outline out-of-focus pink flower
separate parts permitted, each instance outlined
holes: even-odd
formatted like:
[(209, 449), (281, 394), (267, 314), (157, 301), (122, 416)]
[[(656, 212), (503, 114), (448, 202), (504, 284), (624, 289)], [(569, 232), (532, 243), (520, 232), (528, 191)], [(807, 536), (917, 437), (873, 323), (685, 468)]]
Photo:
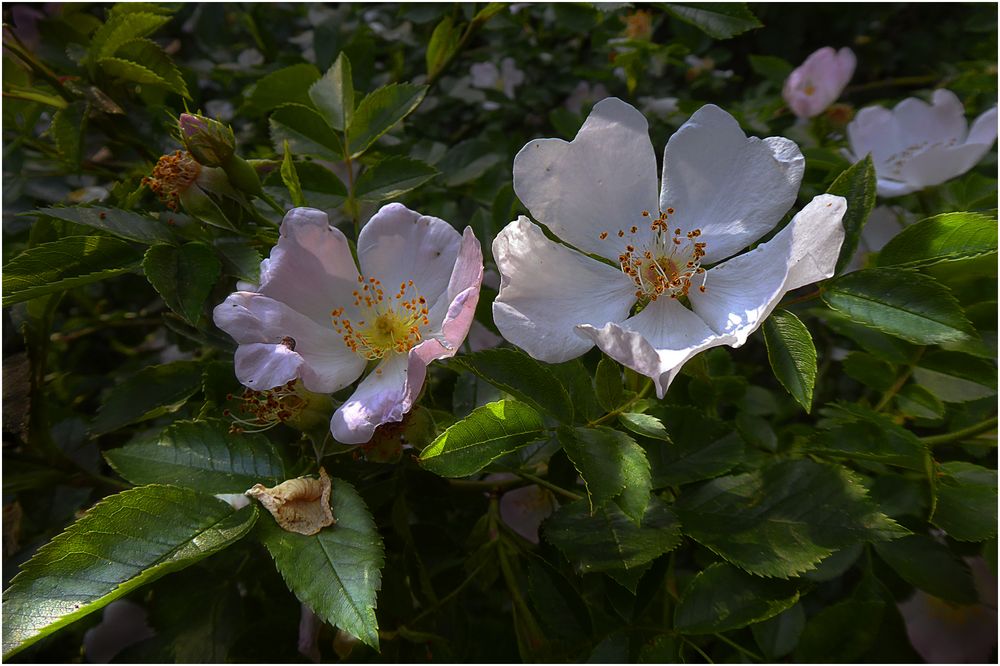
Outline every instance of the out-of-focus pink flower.
[(216, 324), (236, 339), (235, 369), (238, 380), (255, 391), (269, 389), (299, 378), (308, 390), (318, 393), (332, 393), (354, 382), (372, 360), (378, 364), (334, 414), (330, 428), (336, 440), (349, 444), (367, 443), (378, 425), (402, 420), (418, 396), (430, 361), (455, 355), (470, 329), (478, 300), (483, 271), (481, 246), (468, 226), (463, 236), (442, 219), (424, 216), (397, 203), (386, 205), (363, 227), (357, 245), (360, 273), (344, 234), (329, 225), (327, 214), (312, 208), (297, 208), (288, 212), (282, 222), (279, 241), (261, 265), (261, 283), (254, 291), (235, 291), (213, 311)]
[(793, 71), (786, 80), (783, 89), (783, 97), (793, 112), (801, 118), (811, 118), (820, 114), (837, 99), (853, 75), (856, 64), (856, 57), (850, 49), (845, 47), (837, 51), (830, 47), (823, 47), (810, 55), (805, 62)]
[(102, 620), (99, 624), (88, 630), (84, 636), (84, 651), (88, 661), (92, 663), (108, 663), (123, 650), (156, 634), (147, 621), (147, 612), (143, 607), (129, 600), (120, 599), (110, 603), (104, 610)]
[(969, 127), (962, 103), (954, 93), (945, 89), (934, 90), (931, 105), (918, 98), (907, 98), (895, 106), (891, 111), (880, 106), (871, 106), (861, 109), (847, 128), (850, 150), (847, 157), (857, 160), (871, 152), (877, 175), (878, 195), (884, 197), (900, 196), (943, 183), (965, 173), (978, 163), (992, 147), (997, 137), (997, 106), (984, 111)]
[(536, 544), (540, 542), (538, 532), (541, 522), (552, 514), (558, 506), (551, 492), (537, 485), (529, 485), (505, 492), (500, 499), (499, 505), (501, 518), (510, 528), (529, 541)]
[(961, 605), (948, 602), (918, 590), (910, 599), (898, 605), (905, 622), (910, 642), (919, 655), (929, 663), (989, 663), (993, 657), (993, 652), (997, 644), (997, 579), (990, 572), (982, 557), (965, 558), (973, 573), (976, 588), (980, 597), (980, 604)]

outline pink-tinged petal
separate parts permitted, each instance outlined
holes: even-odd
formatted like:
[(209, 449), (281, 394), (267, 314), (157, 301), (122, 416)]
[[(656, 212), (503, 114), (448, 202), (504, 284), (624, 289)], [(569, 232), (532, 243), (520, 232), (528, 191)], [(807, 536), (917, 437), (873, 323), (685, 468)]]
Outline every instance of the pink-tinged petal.
[(447, 288), (441, 296), (432, 305), (428, 314), (431, 330), (441, 332), (445, 327), (444, 335), (456, 348), (463, 342), (468, 332), (468, 325), (463, 329), (456, 323), (457, 313), (453, 318), (449, 313), (453, 309), (455, 301), (461, 293), (475, 286), (475, 300), (471, 301), (471, 312), (468, 316), (470, 324), (478, 299), (478, 294), (484, 278), (484, 269), (481, 245), (470, 227), (466, 227), (462, 235), (457, 257), (454, 262)]
[(693, 310), (716, 334), (732, 338), (731, 346), (741, 346), (771, 312), (786, 292), (833, 275), (845, 233), (841, 222), (846, 209), (846, 198), (830, 195), (820, 195), (798, 213), (788, 225), (772, 239), (751, 251), (731, 259), (709, 270), (707, 274), (706, 291), (692, 289), (689, 295)]
[(856, 252), (844, 272), (851, 272), (864, 268), (869, 255), (879, 251), (894, 237), (903, 230), (904, 226), (893, 208), (886, 206), (878, 206), (870, 214), (863, 228)]
[(365, 360), (351, 352), (332, 328), (322, 326), (283, 303), (262, 295), (248, 292), (235, 292), (214, 310), (214, 319), (217, 326), (232, 336), (239, 345), (236, 356), (237, 378), (245, 385), (256, 390), (263, 390), (281, 385), (295, 378), (301, 378), (306, 388), (317, 393), (329, 393), (340, 389), (354, 381), (361, 373), (365, 364)]
[(412, 405), (407, 399), (407, 377), (408, 359), (406, 355), (393, 354), (383, 358), (377, 367), (359, 384), (354, 393), (335, 412), (331, 420), (331, 432), (337, 441), (347, 444), (364, 444), (370, 440), (376, 427), (385, 423), (400, 421)]
[(914, 184), (886, 178), (877, 177), (877, 195), (884, 198), (891, 198), (905, 195), (923, 188)]
[(330, 227), (327, 215), (321, 211), (309, 208), (295, 208), (288, 212), (282, 221), (278, 243), (261, 265), (260, 293), (283, 303), (323, 325), (330, 324), (330, 310), (344, 306), (349, 314), (353, 313), (353, 292), (357, 287), (358, 272), (345, 237), (339, 230)]
[[(630, 105), (617, 98), (607, 98), (597, 103), (576, 137), (570, 143), (559, 139), (540, 139), (529, 142), (515, 157), (513, 171), (514, 190), (535, 219), (549, 228), (557, 237), (583, 251), (616, 260), (625, 243), (618, 244), (617, 231), (636, 226), (643, 238), (650, 233), (648, 219), (642, 216), (643, 210), (657, 215), (657, 189), (656, 158), (648, 133), (648, 125), (642, 114)], [(605, 242), (599, 238), (605, 231), (611, 235)]]
[(622, 272), (547, 239), (541, 229), (522, 216), (509, 224), (495, 238), (492, 249), (501, 277), (499, 293), (493, 304), (494, 321), (501, 335), (536, 359), (553, 363), (566, 361), (585, 353), (594, 343), (576, 331), (577, 324), (588, 324), (598, 327), (625, 320), (635, 299), (635, 285)]
[(996, 140), (998, 131), (997, 120), (998, 107), (993, 107), (980, 115), (973, 123), (965, 142), (967, 144), (979, 144), (991, 147)]
[(358, 241), (358, 257), (364, 277), (380, 279), (386, 294), (397, 293), (400, 284), (413, 280), (415, 287), (430, 303), (434, 303), (446, 290), (459, 252), (461, 236), (450, 224), (438, 218), (422, 215), (398, 203), (392, 203), (382, 207), (362, 229)]
[(578, 330), (592, 339), (607, 355), (639, 373), (653, 379), (658, 398), (662, 398), (683, 364), (696, 354), (708, 348), (731, 343), (731, 338), (718, 335), (706, 326), (703, 320), (674, 299), (660, 298), (648, 304), (640, 313), (620, 324), (610, 323), (600, 328), (587, 325), (578, 326)]
[(473, 322), (467, 337), (470, 351), (475, 352), (496, 347), (503, 342), (503, 338), (495, 334), (484, 325), (477, 321)]
[(664, 174), (660, 205), (661, 210), (674, 209), (669, 224), (686, 232), (700, 228), (702, 241), (706, 242), (704, 262), (718, 262), (746, 247), (772, 229), (795, 201), (802, 174), (802, 155), (792, 142), (779, 140), (767, 142), (745, 135), (735, 119), (717, 106), (707, 105), (697, 111), (668, 141), (664, 155)]
[(551, 492), (536, 485), (530, 485), (506, 491), (501, 497), (499, 503), (500, 516), (504, 523), (527, 540), (535, 544), (539, 544), (539, 536), (538, 531), (541, 523), (553, 513), (558, 506)]

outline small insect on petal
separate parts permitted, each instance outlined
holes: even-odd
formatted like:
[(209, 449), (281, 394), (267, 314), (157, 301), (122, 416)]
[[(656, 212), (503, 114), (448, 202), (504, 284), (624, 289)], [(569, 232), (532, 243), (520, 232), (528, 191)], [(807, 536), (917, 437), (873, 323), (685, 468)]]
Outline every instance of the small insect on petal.
[(248, 496), (257, 499), (271, 514), (282, 529), (305, 535), (312, 535), (336, 522), (330, 506), (331, 482), (324, 468), (319, 468), (320, 478), (300, 477), (288, 480), (272, 488), (257, 484), (244, 493)]

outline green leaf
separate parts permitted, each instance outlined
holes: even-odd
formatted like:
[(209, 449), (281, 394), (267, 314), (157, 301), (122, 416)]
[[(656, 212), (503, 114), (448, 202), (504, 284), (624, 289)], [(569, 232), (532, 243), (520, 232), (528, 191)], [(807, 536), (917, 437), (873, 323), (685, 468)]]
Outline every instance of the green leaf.
[(917, 344), (934, 344), (966, 340), (975, 333), (954, 297), (948, 289), (932, 278), (912, 270), (892, 269), (868, 269), (850, 273), (831, 282), (822, 297), (829, 305), (854, 321)]
[(875, 169), (870, 155), (868, 155), (841, 173), (828, 189), (827, 193), (845, 197), (847, 201), (847, 209), (842, 221), (845, 231), (845, 238), (840, 251), (835, 273), (840, 274), (856, 252), (863, 228), (874, 206), (876, 199), (877, 182)]
[(552, 416), (566, 423), (572, 422), (574, 415), (573, 401), (564, 385), (555, 375), (550, 366), (539, 362), (518, 350), (506, 348), (486, 350), (453, 358), (448, 366), (464, 368), (496, 387), (535, 407), (541, 412)]
[(49, 133), (53, 140), (60, 155), (70, 167), (77, 169), (82, 158), (83, 144), (85, 134), (87, 115), (84, 103), (76, 102), (56, 111), (52, 117)]
[(429, 77), (435, 77), (442, 68), (446, 65), (456, 52), (461, 35), (461, 30), (454, 22), (451, 16), (445, 16), (436, 26), (429, 41), (425, 55), (427, 73)]
[(882, 585), (868, 572), (858, 585), (852, 596), (843, 601), (827, 606), (809, 618), (793, 656), (796, 663), (825, 662), (856, 662), (880, 637), (886, 606)]
[(931, 519), (932, 523), (944, 530), (953, 538), (962, 541), (983, 541), (997, 537), (997, 471), (967, 462), (955, 461), (941, 464), (937, 488), (938, 498), (936, 509)]
[(355, 636), (371, 647), (378, 649), (378, 625), (375, 613), (376, 595), (381, 585), (381, 568), (384, 562), (384, 552), (382, 540), (364, 502), (351, 485), (335, 477), (332, 481), (332, 508), (337, 522), (314, 535), (307, 536), (282, 530), (268, 514), (259, 523), (260, 536), (290, 590), (323, 620)]
[[(316, 162), (308, 161), (300, 161), (294, 164), (306, 205), (322, 209), (330, 209), (339, 207), (347, 197), (347, 189), (337, 176), (327, 168)], [(280, 182), (280, 173), (276, 173), (272, 182)], [(285, 196), (283, 191), (280, 196)]]
[(583, 572), (592, 572), (635, 569), (643, 566), (680, 545), (680, 525), (667, 504), (655, 496), (650, 499), (640, 526), (622, 512), (614, 502), (608, 504), (591, 515), (588, 502), (581, 500), (564, 505), (543, 524), (543, 536)]
[(894, 569), (899, 576), (916, 587), (932, 595), (960, 604), (974, 604), (979, 600), (969, 568), (946, 546), (925, 535), (914, 534), (889, 542), (875, 544), (875, 548), (880, 557)]
[(670, 406), (659, 409), (657, 413), (670, 435), (670, 444), (659, 441), (643, 442), (651, 466), (653, 488), (676, 486), (718, 476), (725, 473), (744, 459), (744, 446), (740, 437), (722, 422), (710, 417), (691, 407)]
[(14, 257), (3, 268), (3, 307), (41, 296), (92, 283), (130, 271), (137, 267), (140, 257), (133, 247), (118, 239), (102, 236), (68, 236), (55, 241), (34, 246)]
[(891, 364), (865, 352), (851, 352), (841, 363), (845, 374), (867, 387), (880, 391), (886, 391), (895, 384), (897, 377), (896, 368)]
[(308, 96), (332, 129), (343, 131), (350, 126), (354, 111), (354, 91), (350, 61), (343, 51), (326, 73), (309, 88)]
[(3, 96), (6, 97), (32, 102), (36, 102), (59, 109), (65, 109), (68, 105), (67, 101), (59, 95), (49, 92), (47, 88), (32, 87), (10, 84), (5, 82), (3, 86)]
[(598, 364), (594, 378), (595, 392), (600, 406), (607, 412), (611, 412), (618, 408), (623, 402), (624, 394), (623, 381), (620, 366), (613, 360), (603, 355)]
[(309, 91), (311, 87), (321, 76), (319, 70), (311, 63), (300, 63), (273, 72), (259, 79), (249, 97), (248, 102), (256, 109), (263, 113), (285, 104), (293, 104), (305, 106), (309, 106), (311, 102)]
[(749, 62), (752, 70), (757, 74), (765, 78), (777, 87), (781, 87), (783, 83), (792, 72), (793, 66), (786, 60), (780, 57), (765, 55), (749, 55)]
[(123, 210), (99, 206), (89, 206), (85, 207), (52, 207), (40, 209), (33, 214), (50, 217), (103, 230), (113, 235), (124, 239), (146, 244), (152, 244), (160, 242), (172, 242), (173, 236), (163, 221)]
[(888, 540), (907, 534), (906, 530), (878, 511), (855, 474), (840, 466), (821, 464), (806, 460), (792, 460), (777, 463), (749, 473), (718, 478), (682, 495), (674, 506), (689, 536), (739, 567), (757, 575), (786, 578), (815, 568), (816, 564), (837, 550), (858, 542)]
[(602, 426), (595, 427), (561, 428), (558, 434), (561, 445), (586, 484), (591, 511), (595, 511), (612, 500), (621, 497), (619, 504), (624, 512), (637, 523), (641, 520), (647, 505), (651, 483), (650, 466), (643, 449), (633, 439), (623, 432)]
[(354, 158), (364, 153), (377, 139), (417, 108), (426, 93), (428, 87), (409, 84), (390, 84), (374, 91), (361, 100), (347, 131), (350, 158)]
[(201, 363), (194, 361), (177, 361), (172, 363), (147, 367), (113, 387), (105, 399), (93, 423), (92, 430), (94, 435), (105, 434), (128, 424), (153, 418), (174, 411), (184, 404), (200, 388), (202, 373)]
[(422, 451), (420, 461), (423, 467), (436, 474), (452, 478), (470, 475), (482, 469), (494, 460), (523, 446), (541, 437), (546, 430), (541, 417), (531, 406), (510, 400), (501, 400), (478, 407), (467, 416), (451, 426)]
[(362, 200), (379, 201), (394, 199), (432, 179), (439, 172), (435, 168), (421, 161), (401, 156), (390, 156), (366, 168), (355, 184), (355, 197)]
[(633, 413), (623, 413), (619, 415), (619, 422), (627, 429), (633, 433), (646, 437), (663, 441), (668, 443), (672, 443), (668, 433), (662, 422), (657, 418), (649, 414)]
[(263, 434), (230, 434), (228, 422), (219, 420), (177, 421), (154, 437), (105, 452), (105, 457), (111, 466), (124, 478), (136, 485), (159, 483), (186, 487), (208, 493), (242, 493), (258, 482), (270, 487), (285, 480), (286, 474), (283, 463), (274, 446)]
[(107, 75), (127, 81), (135, 83), (152, 85), (166, 88), (170, 88), (169, 82), (157, 73), (141, 64), (123, 58), (113, 57), (100, 58), (97, 63)]
[(794, 398), (806, 411), (810, 413), (817, 370), (817, 353), (811, 335), (806, 327), (794, 314), (787, 310), (777, 310), (764, 322), (764, 336), (769, 360), (775, 376)]
[(240, 279), (254, 283), (259, 282), (259, 269), (262, 257), (252, 244), (245, 239), (239, 238), (220, 238), (215, 240), (214, 245), (222, 259), (224, 267), (228, 274)]
[(926, 469), (928, 450), (917, 436), (893, 422), (889, 417), (859, 405), (845, 403), (830, 406), (823, 409), (824, 416), (833, 420), (833, 427), (815, 434), (809, 441), (808, 451), (850, 460), (868, 460), (893, 465), (920, 472)]
[(343, 148), (340, 139), (334, 130), (328, 125), (320, 114), (307, 106), (292, 103), (279, 106), (270, 117), (271, 139), (277, 150), (286, 140), (294, 153), (301, 155), (310, 155), (337, 162), (343, 160)]
[(169, 307), (191, 324), (196, 326), (202, 314), (204, 303), (221, 274), (221, 264), (211, 247), (199, 242), (192, 242), (181, 246), (162, 244), (154, 245), (147, 250), (142, 265), (147, 278)]
[(100, 501), (64, 532), (42, 547), (22, 568), (3, 595), (3, 651), (5, 659), (80, 618), (164, 575), (184, 568), (230, 545), (244, 536), (252, 527), (257, 517), (257, 509), (251, 506), (235, 513), (227, 504), (209, 495), (186, 489), (153, 485), (128, 490)]
[(292, 160), (292, 154), (289, 148), (287, 138), (283, 143), (283, 151), (284, 155), (280, 169), (280, 173), (282, 180), (289, 192), (292, 202), (295, 207), (301, 207), (306, 205), (301, 186), (295, 166)]
[(668, 3), (663, 5), (664, 9), (675, 17), (698, 28), (714, 39), (727, 39), (747, 31), (764, 26), (750, 11), (745, 3)]
[(117, 52), (119, 58), (141, 64), (157, 75), (167, 89), (186, 98), (190, 99), (186, 84), (180, 72), (171, 59), (158, 44), (148, 39), (142, 38), (129, 41), (122, 45)]
[(503, 155), (497, 153), (495, 145), (485, 139), (477, 138), (463, 141), (451, 147), (436, 165), (443, 174), (442, 181), (446, 187), (455, 187), (469, 183), (476, 180), (490, 169), (506, 159)]
[(790, 608), (776, 616), (763, 622), (752, 625), (751, 629), (756, 642), (767, 658), (773, 661), (790, 653), (796, 646), (806, 623), (806, 616), (801, 604), (797, 603)]
[(998, 228), (996, 219), (977, 213), (958, 212), (943, 214), (920, 221), (906, 228), (887, 243), (877, 255), (877, 266), (900, 266), (915, 267), (962, 260), (997, 253), (998, 239)]
[(765, 579), (750, 575), (733, 566), (723, 563), (715, 563), (702, 571), (687, 585), (676, 607), (674, 629), (686, 634), (708, 634), (733, 630), (766, 620), (788, 609), (798, 601), (799, 593), (795, 584), (791, 582)]
[(895, 398), (896, 404), (902, 413), (910, 417), (925, 419), (939, 419), (945, 415), (946, 409), (944, 403), (928, 390), (918, 384), (906, 384), (897, 394)]
[(95, 32), (90, 44), (87, 60), (92, 63), (113, 56), (121, 46), (133, 40), (147, 36), (171, 20), (172, 16), (142, 11), (125, 13), (119, 12), (113, 12), (105, 23)]

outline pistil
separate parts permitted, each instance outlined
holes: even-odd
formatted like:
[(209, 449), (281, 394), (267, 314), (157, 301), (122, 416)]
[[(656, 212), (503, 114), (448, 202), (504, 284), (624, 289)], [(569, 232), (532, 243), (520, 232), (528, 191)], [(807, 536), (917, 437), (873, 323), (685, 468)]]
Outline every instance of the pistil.
[(365, 318), (355, 321), (343, 316), (346, 308), (340, 307), (331, 312), (334, 327), (350, 350), (367, 360), (380, 359), (388, 353), (406, 353), (422, 340), (420, 329), (429, 325), (428, 308), (425, 298), (419, 294), (412, 280), (401, 282), (397, 291), (387, 297), (380, 280), (358, 276), (359, 288), (353, 292), (354, 306), (365, 313)]

